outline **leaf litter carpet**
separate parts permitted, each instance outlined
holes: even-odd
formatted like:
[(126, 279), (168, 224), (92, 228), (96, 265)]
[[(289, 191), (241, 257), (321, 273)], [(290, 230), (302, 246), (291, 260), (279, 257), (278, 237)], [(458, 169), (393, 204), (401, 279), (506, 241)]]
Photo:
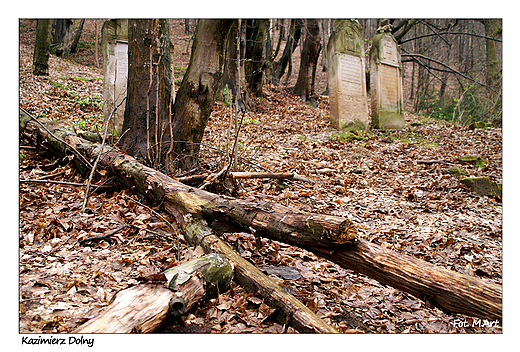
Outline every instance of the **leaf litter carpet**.
[[(468, 175), (486, 175), (499, 182), (502, 178), (502, 136), (500, 128), (472, 129), (406, 113), (406, 127), (400, 131), (370, 131), (352, 135), (340, 134), (329, 127), (328, 97), (319, 96), (317, 109), (304, 104), (285, 87), (264, 86), (265, 98), (255, 99), (256, 107), (242, 116), (242, 126), (238, 142), (238, 170), (245, 171), (293, 172), (312, 179), (315, 183), (262, 180), (246, 180), (239, 183), (239, 197), (250, 200), (270, 200), (303, 210), (346, 216), (355, 223), (362, 238), (449, 269), (496, 283), (502, 284), (502, 203), (499, 197), (476, 197), (460, 184), (458, 177), (451, 175), (445, 163), (422, 164), (421, 160), (441, 160), (459, 166)], [(85, 188), (56, 184), (20, 183), (19, 188), (19, 330), (23, 333), (49, 333), (68, 332), (101, 312), (117, 291), (142, 282), (151, 275), (203, 254), (200, 248), (190, 248), (182, 238), (179, 252), (172, 232), (164, 221), (128, 197), (138, 198), (129, 190), (114, 188), (90, 196), (86, 211), (81, 211)], [(244, 233), (229, 233), (222, 235), (241, 255), (266, 271), (269, 276), (341, 332), (374, 333), (502, 333), (501, 326), (471, 326), (472, 317), (447, 314), (419, 299), (322, 259), (302, 249), (265, 239), (257, 251), (254, 236)], [(51, 57), (50, 77), (34, 77), (31, 72), (31, 51), (22, 44), (20, 50), (20, 106), (35, 116), (68, 121), (82, 129), (92, 129), (101, 124), (102, 112), (96, 101), (102, 93), (101, 71)], [(296, 332), (275, 320), (275, 313), (262, 299), (234, 284), (230, 291), (197, 306), (180, 319), (173, 320), (164, 332), (230, 333), (247, 332)], [(41, 179), (80, 183), (85, 181), (66, 160), (58, 160), (51, 154), (26, 148), (23, 139), (20, 143), (20, 180)], [(215, 171), (224, 165), (225, 159), (219, 150), (231, 149), (232, 110), (217, 102), (204, 137), (201, 157), (209, 171)], [(484, 169), (456, 162), (459, 156), (477, 153), (490, 162)], [(111, 237), (111, 241), (83, 242), (89, 236), (109, 234), (123, 224), (132, 224)], [(291, 275), (283, 277), (270, 267), (289, 267)], [(470, 327), (461, 326), (460, 321), (468, 321)], [(170, 222), (174, 219), (162, 213)]]

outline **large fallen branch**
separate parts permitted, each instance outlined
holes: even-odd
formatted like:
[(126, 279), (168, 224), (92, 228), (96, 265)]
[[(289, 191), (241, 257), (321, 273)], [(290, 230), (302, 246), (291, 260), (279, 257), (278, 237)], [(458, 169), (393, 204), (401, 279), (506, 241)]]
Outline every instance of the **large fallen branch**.
[(502, 289), (500, 285), (485, 282), (479, 279), (448, 270), (408, 255), (386, 249), (373, 243), (360, 239), (358, 244), (348, 249), (330, 250), (309, 247), (308, 250), (343, 267), (362, 273), (382, 283), (412, 294), (416, 297), (429, 302), (433, 305), (442, 309), (446, 312), (458, 313), (493, 320), (502, 318)]
[[(368, 276), (412, 294), (421, 299), (428, 299), (447, 311), (491, 319), (501, 319), (502, 301), (502, 289), (500, 285), (488, 283), (478, 279), (454, 273), (407, 255), (385, 250), (374, 244), (370, 244), (364, 241), (352, 245), (358, 236), (351, 221), (341, 217), (302, 212), (274, 203), (255, 203), (222, 196), (196, 189), (175, 181), (163, 174), (139, 163), (132, 157), (107, 148), (101, 149), (100, 145), (86, 141), (78, 137), (71, 131), (61, 128), (54, 128), (51, 132), (83, 154), (91, 161), (101, 152), (105, 153), (99, 162), (99, 167), (109, 170), (130, 186), (134, 186), (150, 199), (164, 204), (166, 209), (180, 209), (182, 213), (201, 214), (208, 217), (224, 219), (258, 235), (305, 248), (345, 267), (349, 267)], [(63, 152), (68, 148), (55, 138), (48, 138), (47, 132), (38, 125), (28, 122), (28, 131), (36, 133), (57, 151)]]
[(142, 284), (125, 289), (118, 292), (109, 306), (99, 315), (76, 328), (72, 333), (123, 333), (140, 332), (145, 333), (154, 331), (164, 323), (168, 317), (168, 306), (170, 301), (175, 295), (175, 293), (162, 285), (154, 284)]
[(188, 222), (185, 227), (185, 238), (191, 245), (195, 246), (200, 245), (206, 253), (219, 253), (227, 257), (235, 266), (235, 280), (248, 291), (262, 296), (270, 307), (281, 311), (282, 320), (286, 321), (297, 330), (301, 332), (330, 333), (337, 333), (336, 329), (326, 323), (292, 295), (271, 280), (263, 273), (252, 264), (232, 250), (229, 246), (217, 237), (207, 225), (205, 221), (200, 219), (196, 219)]
[(123, 333), (138, 332), (145, 333), (155, 331), (172, 316), (180, 316), (190, 309), (193, 305), (204, 298), (206, 299), (226, 290), (232, 278), (233, 270), (229, 262), (224, 256), (213, 254), (192, 260), (167, 270), (164, 274), (168, 281), (168, 288), (162, 285), (150, 284), (137, 285), (117, 292), (109, 306), (99, 315), (75, 329), (73, 333)]

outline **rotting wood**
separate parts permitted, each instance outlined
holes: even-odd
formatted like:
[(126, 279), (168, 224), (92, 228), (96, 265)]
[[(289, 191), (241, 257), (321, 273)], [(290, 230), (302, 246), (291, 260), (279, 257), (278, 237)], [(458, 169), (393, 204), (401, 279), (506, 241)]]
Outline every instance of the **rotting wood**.
[(300, 332), (329, 333), (335, 333), (338, 331), (322, 320), (307, 307), (287, 291), (271, 280), (263, 273), (252, 264), (240, 256), (225, 243), (217, 237), (202, 219), (192, 219), (187, 222), (185, 226), (185, 239), (193, 246), (201, 246), (206, 253), (219, 253), (225, 256), (234, 264), (235, 270), (235, 280), (248, 291), (255, 293), (264, 298), (269, 306), (280, 311), (283, 319), (287, 319), (290, 325)]
[[(342, 217), (300, 212), (275, 203), (258, 202), (254, 203), (218, 195), (184, 185), (157, 171), (138, 163), (134, 158), (111, 149), (100, 149), (99, 144), (92, 143), (79, 138), (71, 131), (58, 127), (52, 131), (92, 160), (102, 151), (105, 155), (100, 162), (100, 167), (111, 171), (129, 186), (136, 186), (138, 190), (152, 200), (160, 202), (175, 215), (182, 213), (196, 214), (231, 222), (258, 235), (305, 248), (342, 266), (350, 268), (389, 285), (410, 293), (421, 299), (430, 299), (441, 308), (446, 311), (491, 319), (500, 318), (502, 310), (502, 285), (485, 282), (479, 279), (455, 273), (407, 255), (384, 249), (379, 246), (363, 241), (353, 244), (357, 238), (355, 228), (351, 221)], [(37, 124), (28, 122), (27, 132), (40, 134), (40, 140), (44, 140), (48, 133)], [(64, 153), (67, 148), (54, 138), (49, 138), (46, 144), (55, 144), (54, 150)], [(435, 280), (450, 280), (448, 285), (440, 285)], [(449, 299), (442, 299), (441, 295), (446, 295)]]
[(162, 323), (168, 319), (168, 312), (170, 300), (175, 297), (175, 293), (162, 285), (150, 284), (142, 284), (125, 289), (117, 292), (111, 304), (99, 315), (76, 328), (72, 333), (123, 333), (140, 332), (145, 333), (154, 331), (160, 327)]
[(213, 254), (194, 259), (175, 267), (169, 269), (163, 273), (168, 281), (167, 286), (152, 284), (143, 284), (131, 287), (117, 292), (109, 306), (102, 313), (75, 329), (73, 333), (126, 333), (137, 332), (146, 333), (156, 331), (173, 316), (179, 316), (188, 311), (194, 304), (203, 299), (211, 298), (219, 292), (224, 292), (229, 286), (233, 273), (233, 267), (224, 255)]
[(233, 276), (233, 266), (227, 258), (221, 254), (211, 253), (171, 268), (163, 272), (168, 281), (168, 288), (176, 292), (176, 296), (170, 300), (169, 307), (170, 313), (174, 316), (180, 316), (189, 310), (194, 304), (200, 300), (210, 298), (228, 290)]

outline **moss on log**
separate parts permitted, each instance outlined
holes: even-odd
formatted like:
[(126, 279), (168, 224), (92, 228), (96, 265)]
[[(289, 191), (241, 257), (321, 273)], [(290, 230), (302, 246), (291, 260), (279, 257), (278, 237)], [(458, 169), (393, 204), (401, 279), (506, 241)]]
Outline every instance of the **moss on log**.
[[(415, 295), (421, 299), (429, 299), (433, 298), (433, 302), (446, 311), (493, 319), (501, 317), (502, 305), (502, 286), (488, 283), (478, 279), (455, 273), (404, 254), (387, 250), (371, 243), (361, 240), (356, 244), (357, 236), (355, 228), (351, 221), (343, 217), (303, 212), (274, 203), (259, 202), (255, 203), (218, 195), (184, 185), (155, 170), (138, 163), (134, 158), (107, 147), (101, 150), (100, 145), (86, 141), (76, 136), (73, 131), (57, 127), (52, 131), (68, 145), (49, 138), (46, 143), (56, 144), (55, 150), (65, 153), (69, 147), (73, 147), (85, 155), (86, 159), (93, 160), (102, 152), (103, 156), (98, 166), (112, 172), (130, 186), (134, 186), (150, 199), (162, 203), (166, 209), (174, 215), (190, 213), (232, 222), (246, 230), (262, 236), (305, 248), (344, 267), (353, 269), (379, 281)], [(36, 124), (28, 122), (25, 129), (44, 136), (48, 134)], [(438, 285), (441, 280), (445, 280), (446, 284)], [(443, 294), (451, 298), (442, 299)]]
[(235, 278), (238, 283), (248, 291), (262, 296), (270, 307), (280, 310), (283, 319), (287, 319), (290, 325), (300, 332), (325, 333), (337, 333), (337, 330), (322, 320), (307, 307), (292, 295), (271, 280), (263, 273), (252, 264), (232, 250), (229, 246), (217, 237), (202, 219), (194, 219), (187, 222), (185, 226), (185, 238), (192, 246), (201, 246), (206, 253), (219, 253), (227, 257), (233, 264), (235, 268)]

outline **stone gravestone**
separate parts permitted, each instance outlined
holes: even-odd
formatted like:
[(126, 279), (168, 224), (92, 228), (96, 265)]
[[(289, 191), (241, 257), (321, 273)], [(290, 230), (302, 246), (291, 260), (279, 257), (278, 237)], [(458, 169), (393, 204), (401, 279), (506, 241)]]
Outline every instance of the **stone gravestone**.
[(327, 47), (329, 95), (330, 100), (331, 126), (338, 129), (345, 130), (352, 130), (367, 129), (369, 122), (365, 74), (364, 47), (363, 40), (361, 37), (361, 26), (357, 21), (349, 20), (335, 20), (334, 25), (335, 29), (330, 38)]
[(379, 33), (373, 38), (372, 45), (370, 52), (370, 73), (372, 124), (372, 128), (383, 129), (400, 129), (404, 127), (403, 99), (402, 87), (401, 60), (398, 44), (395, 39), (389, 32), (389, 25), (388, 26), (378, 29)]
[[(126, 90), (128, 71), (128, 19), (113, 19), (105, 22), (102, 28), (102, 43), (104, 60), (103, 71), (104, 75), (103, 112), (105, 124), (114, 109), (119, 105), (126, 95)], [(109, 131), (119, 133), (121, 132), (124, 118), (125, 102), (123, 102), (114, 112), (109, 122)]]

